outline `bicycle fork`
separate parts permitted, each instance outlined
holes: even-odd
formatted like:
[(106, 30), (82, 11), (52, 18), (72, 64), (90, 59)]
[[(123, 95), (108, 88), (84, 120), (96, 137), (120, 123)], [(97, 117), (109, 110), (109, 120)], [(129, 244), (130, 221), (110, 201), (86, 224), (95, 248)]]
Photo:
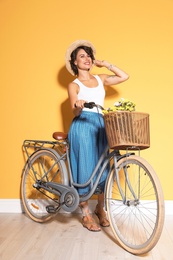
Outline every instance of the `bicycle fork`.
[[(124, 165), (126, 166), (123, 166), (123, 170), (125, 177), (125, 182), (127, 185), (134, 199), (132, 200), (128, 200), (126, 195), (125, 191), (122, 190), (120, 180), (119, 168), (117, 167), (115, 167), (115, 176), (118, 188), (120, 192), (123, 202), (124, 205), (130, 206), (134, 205), (132, 206), (137, 206), (139, 204), (139, 200), (136, 195), (134, 191), (130, 182), (128, 171), (127, 168), (128, 170), (128, 165)], [(114, 156), (114, 165), (117, 165), (117, 158), (118, 157)]]

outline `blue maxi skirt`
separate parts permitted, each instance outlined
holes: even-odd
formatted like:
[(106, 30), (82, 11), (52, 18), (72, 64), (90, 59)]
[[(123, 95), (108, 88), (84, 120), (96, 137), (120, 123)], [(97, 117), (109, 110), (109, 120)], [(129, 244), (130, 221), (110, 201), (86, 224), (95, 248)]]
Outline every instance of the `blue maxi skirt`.
[[(74, 118), (71, 125), (68, 135), (70, 146), (70, 160), (73, 178), (75, 183), (83, 184), (87, 182), (92, 174), (93, 170), (94, 170), (100, 156), (106, 147), (107, 145), (107, 140), (105, 131), (104, 124), (103, 116), (95, 112), (82, 111), (81, 115)], [(104, 192), (105, 180), (109, 169), (106, 169), (103, 174), (100, 180), (99, 185)], [(84, 188), (77, 188), (80, 195), (86, 194), (89, 190), (91, 188), (88, 186)]]

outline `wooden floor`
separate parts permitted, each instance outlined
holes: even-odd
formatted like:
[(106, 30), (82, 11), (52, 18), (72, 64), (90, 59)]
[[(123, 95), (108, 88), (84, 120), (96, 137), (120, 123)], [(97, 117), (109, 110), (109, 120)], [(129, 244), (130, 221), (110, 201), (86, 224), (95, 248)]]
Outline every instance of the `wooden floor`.
[(25, 214), (8, 214), (4, 213), (0, 215), (0, 260), (37, 260), (41, 259), (50, 260), (97, 260), (95, 259), (104, 260), (131, 260), (135, 259), (150, 260), (173, 260), (173, 216), (166, 216), (166, 218), (163, 232), (158, 243), (152, 251), (143, 256), (135, 256), (130, 254), (118, 246), (115, 242), (110, 228), (105, 228), (100, 232), (91, 232), (82, 227), (80, 220), (81, 220), (81, 214), (60, 214), (51, 222), (44, 224), (39, 224), (30, 220)]

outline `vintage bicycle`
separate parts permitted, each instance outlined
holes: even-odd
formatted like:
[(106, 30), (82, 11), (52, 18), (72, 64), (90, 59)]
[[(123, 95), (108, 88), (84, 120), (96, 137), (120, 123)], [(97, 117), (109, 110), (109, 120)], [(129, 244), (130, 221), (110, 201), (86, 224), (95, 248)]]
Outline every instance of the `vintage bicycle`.
[[(145, 149), (149, 147), (149, 115), (144, 113), (130, 112), (111, 112), (104, 115), (105, 126), (109, 144), (103, 152), (91, 176), (86, 183), (80, 184), (73, 181), (69, 157), (69, 149), (68, 134), (61, 132), (53, 132), (54, 141), (34, 140), (24, 140), (23, 145), (23, 151), (26, 156), (26, 162), (22, 173), (21, 182), (21, 199), (23, 204), (24, 210), (32, 220), (42, 223), (54, 218), (61, 208), (67, 212), (73, 212), (77, 209), (80, 202), (90, 199), (92, 195), (100, 192), (98, 184), (105, 168), (109, 166), (109, 173), (106, 180), (105, 193), (105, 207), (111, 227), (117, 241), (124, 249), (133, 254), (139, 255), (150, 251), (157, 243), (161, 235), (164, 223), (164, 199), (162, 189), (158, 178), (154, 170), (148, 162), (140, 156), (140, 150)], [(78, 189), (90, 185), (90, 190), (86, 195), (79, 196)], [(86, 107), (104, 109), (95, 103), (91, 102), (85, 104)]]

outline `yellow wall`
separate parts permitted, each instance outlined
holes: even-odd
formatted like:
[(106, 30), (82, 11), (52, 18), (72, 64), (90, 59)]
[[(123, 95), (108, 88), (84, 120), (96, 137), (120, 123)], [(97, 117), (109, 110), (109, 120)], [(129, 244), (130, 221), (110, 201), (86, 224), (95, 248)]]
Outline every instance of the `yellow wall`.
[[(151, 136), (151, 148), (142, 152), (143, 156), (153, 165), (161, 181), (166, 199), (173, 200), (172, 188), (173, 184), (172, 180), (173, 166), (172, 162), (173, 130), (173, 104), (172, 100), (173, 88), (173, 79), (172, 75), (173, 63), (173, 22), (172, 18), (173, 8), (173, 0), (147, 0), (143, 1), (135, 0), (130, 1), (126, 0), (117, 1), (113, 0), (90, 0), (83, 2), (78, 0), (74, 1), (68, 0), (64, 1), (54, 0), (0, 0), (0, 7), (0, 117), (1, 125), (0, 144), (1, 148), (0, 179), (0, 198), (19, 198), (20, 179), (24, 161), (21, 147), (24, 139), (51, 139), (52, 132), (58, 130), (68, 131), (71, 116), (67, 99), (66, 85), (73, 79), (64, 68), (64, 56), (67, 46), (76, 39), (88, 39), (96, 46), (98, 59), (104, 59), (118, 65), (130, 74), (130, 80), (109, 90), (105, 103), (106, 108), (122, 96), (137, 102), (137, 111), (150, 112)], [(96, 68), (92, 71), (96, 73), (105, 70)]]

